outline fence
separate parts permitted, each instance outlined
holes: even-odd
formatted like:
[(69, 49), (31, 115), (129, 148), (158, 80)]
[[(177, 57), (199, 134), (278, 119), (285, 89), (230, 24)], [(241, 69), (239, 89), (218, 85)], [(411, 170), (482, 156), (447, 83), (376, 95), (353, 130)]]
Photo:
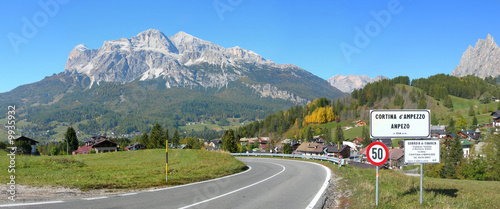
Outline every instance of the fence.
[(310, 159), (324, 161), (329, 161), (339, 165), (339, 166), (344, 165), (345, 161), (344, 159), (337, 158), (333, 157), (323, 156), (313, 155), (293, 154), (286, 154), (266, 153), (231, 153), (231, 155), (236, 156), (265, 157), (280, 157), (285, 158), (285, 157), (289, 158), (293, 158)]

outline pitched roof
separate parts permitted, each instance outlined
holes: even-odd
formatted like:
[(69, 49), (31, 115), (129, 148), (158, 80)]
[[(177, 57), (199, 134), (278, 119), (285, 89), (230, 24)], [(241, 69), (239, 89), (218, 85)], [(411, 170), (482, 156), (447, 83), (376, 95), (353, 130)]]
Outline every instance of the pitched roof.
[(315, 153), (323, 153), (322, 149), (326, 146), (321, 144), (312, 142), (304, 142), (295, 150), (300, 152)]
[(496, 110), (494, 111), (489, 115), (496, 117), (499, 117), (500, 115), (500, 110)]
[[(383, 138), (385, 139), (377, 139), (384, 144), (387, 148), (391, 148), (393, 147), (392, 140), (387, 138)], [(372, 142), (376, 142), (378, 140), (376, 139), (372, 139)]]
[(118, 145), (118, 144), (111, 140), (106, 138), (105, 138), (103, 139), (102, 139), (92, 145), (92, 147), (95, 147), (99, 145), (104, 145), (105, 143), (109, 143), (113, 145), (114, 146)]
[(366, 148), (361, 149), (358, 153), (362, 154), (366, 154), (367, 150), (368, 147), (364, 147)]
[(19, 140), (24, 141), (30, 143), (31, 145), (35, 145), (36, 143), (40, 143), (39, 142), (24, 136), (21, 136), (13, 140), (17, 141), (21, 141)]
[(77, 150), (73, 151), (73, 154), (88, 154), (92, 148), (92, 146), (81, 146), (83, 147), (79, 147)]
[(389, 152), (389, 159), (393, 160), (397, 160), (404, 156), (404, 151), (401, 149), (390, 149)]
[(473, 144), (468, 140), (469, 139), (464, 138), (459, 140), (461, 141), (460, 142), (462, 146), (469, 146)]
[[(337, 145), (328, 145), (327, 148), (328, 149), (327, 152), (332, 153), (339, 153), (343, 151), (345, 151), (343, 150), (349, 147), (350, 148), (349, 146), (345, 145), (340, 145), (338, 148)], [(341, 149), (338, 149), (339, 148)]]

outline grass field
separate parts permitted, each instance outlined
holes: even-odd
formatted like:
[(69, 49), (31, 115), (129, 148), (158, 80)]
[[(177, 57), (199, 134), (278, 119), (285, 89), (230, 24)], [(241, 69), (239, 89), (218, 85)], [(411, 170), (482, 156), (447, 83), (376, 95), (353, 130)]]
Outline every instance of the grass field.
[[(379, 207), (382, 208), (500, 208), (500, 182), (461, 180), (457, 180), (430, 178), (424, 178), (423, 185), (424, 190), (422, 207), (419, 203), (420, 187), (420, 182), (419, 177), (411, 177), (392, 170), (380, 170), (379, 185)], [(375, 208), (375, 169), (363, 169), (351, 166), (345, 166), (340, 168), (330, 163), (322, 163), (331, 167), (335, 174), (342, 176), (343, 178), (339, 183), (339, 189), (352, 192), (352, 196), (340, 200), (343, 205), (349, 208)]]
[[(122, 189), (145, 188), (159, 186), (176, 185), (211, 179), (239, 172), (247, 168), (244, 164), (226, 153), (214, 152), (199, 150), (181, 150), (173, 149), (169, 150), (168, 184), (165, 180), (165, 149), (160, 149), (127, 152), (105, 153), (70, 156), (16, 156), (16, 184), (36, 186), (50, 185), (77, 188), (82, 190), (97, 189)], [(0, 183), (4, 184), (8, 182), (10, 174), (6, 172), (0, 172)], [(5, 154), (0, 160), (0, 166), (6, 170), (8, 166), (8, 158)]]

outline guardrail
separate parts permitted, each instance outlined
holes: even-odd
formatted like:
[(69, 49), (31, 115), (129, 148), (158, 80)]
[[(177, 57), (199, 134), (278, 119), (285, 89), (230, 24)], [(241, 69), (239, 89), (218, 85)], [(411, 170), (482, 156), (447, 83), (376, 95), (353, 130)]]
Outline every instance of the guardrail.
[(310, 159), (324, 161), (329, 161), (339, 165), (340, 168), (340, 166), (345, 164), (345, 159), (335, 158), (336, 157), (321, 156), (313, 155), (293, 154), (286, 154), (266, 153), (231, 153), (231, 155), (236, 156), (243, 156), (264, 157), (280, 157), (285, 158), (285, 157), (289, 158), (293, 158)]

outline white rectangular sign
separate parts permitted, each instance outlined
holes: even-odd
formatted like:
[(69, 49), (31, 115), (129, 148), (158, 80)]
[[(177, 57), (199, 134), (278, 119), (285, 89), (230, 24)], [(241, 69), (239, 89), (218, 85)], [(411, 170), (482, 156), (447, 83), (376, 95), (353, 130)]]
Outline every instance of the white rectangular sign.
[(371, 138), (431, 138), (430, 121), (430, 110), (370, 110), (370, 130)]
[(440, 140), (404, 140), (404, 160), (406, 164), (411, 163), (440, 163)]

